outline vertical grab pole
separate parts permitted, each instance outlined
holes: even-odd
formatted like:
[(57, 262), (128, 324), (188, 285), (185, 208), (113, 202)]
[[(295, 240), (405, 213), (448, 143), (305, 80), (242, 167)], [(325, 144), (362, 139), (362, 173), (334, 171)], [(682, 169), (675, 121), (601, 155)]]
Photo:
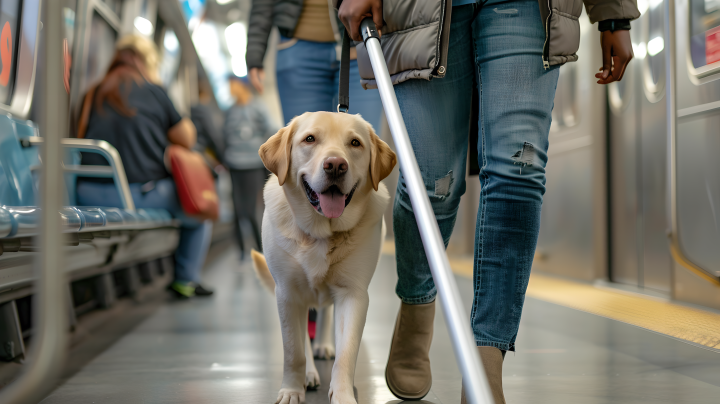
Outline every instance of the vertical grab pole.
[[(10, 385), (0, 391), (0, 403), (24, 404), (37, 403), (55, 386), (56, 379), (63, 366), (67, 347), (68, 319), (66, 300), (67, 283), (65, 277), (63, 261), (61, 224), (58, 212), (62, 202), (64, 184), (61, 166), (61, 151), (60, 140), (67, 126), (67, 103), (62, 74), (63, 48), (58, 38), (62, 38), (61, 31), (62, 2), (53, 0), (42, 1), (47, 8), (42, 34), (46, 52), (45, 82), (48, 90), (41, 102), (45, 141), (41, 151), (43, 160), (40, 190), (42, 199), (41, 222), (42, 230), (40, 240), (41, 252), (35, 261), (36, 275), (33, 316), (36, 329), (26, 364), (21, 375)], [(37, 10), (23, 10), (23, 12), (40, 12), (40, 5)]]
[(443, 310), (453, 343), (454, 352), (465, 382), (466, 397), (471, 404), (494, 404), (492, 395), (479, 357), (474, 338), (468, 325), (469, 321), (464, 311), (456, 283), (452, 274), (439, 228), (426, 191), (425, 187), (399, 107), (382, 51), (376, 27), (371, 18), (365, 18), (361, 24), (361, 29), (378, 87), (388, 123), (395, 143), (400, 165), (407, 187), (422, 240), (433, 278), (438, 289)]

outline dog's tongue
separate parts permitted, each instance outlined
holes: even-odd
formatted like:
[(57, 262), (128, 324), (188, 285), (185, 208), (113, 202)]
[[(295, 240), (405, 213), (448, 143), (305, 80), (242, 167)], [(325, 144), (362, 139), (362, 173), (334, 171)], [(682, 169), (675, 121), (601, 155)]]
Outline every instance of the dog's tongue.
[(335, 191), (330, 191), (324, 193), (318, 194), (320, 205), (322, 212), (326, 217), (331, 218), (337, 218), (341, 216), (344, 210), (345, 206), (345, 201), (347, 196)]

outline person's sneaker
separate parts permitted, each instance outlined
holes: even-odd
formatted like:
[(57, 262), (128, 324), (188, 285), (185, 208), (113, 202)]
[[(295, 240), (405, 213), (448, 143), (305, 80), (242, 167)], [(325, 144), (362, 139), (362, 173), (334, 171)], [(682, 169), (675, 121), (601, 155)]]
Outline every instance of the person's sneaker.
[(215, 291), (204, 288), (202, 285), (198, 284), (195, 289), (195, 295), (198, 296), (204, 297), (205, 296), (210, 296), (214, 294), (214, 292)]
[(168, 291), (169, 289), (175, 298), (182, 299), (188, 299), (196, 295), (196, 287), (191, 283), (183, 283), (175, 281), (168, 286)]

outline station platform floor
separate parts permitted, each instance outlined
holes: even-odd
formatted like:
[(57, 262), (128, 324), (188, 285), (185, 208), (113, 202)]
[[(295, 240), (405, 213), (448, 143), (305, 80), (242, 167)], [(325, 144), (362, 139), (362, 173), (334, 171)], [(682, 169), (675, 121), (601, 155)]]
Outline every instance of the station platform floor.
[[(212, 298), (165, 303), (143, 322), (91, 361), (48, 396), (42, 404), (139, 403), (222, 403), (271, 404), (275, 402), (282, 375), (282, 341), (274, 298), (259, 286), (248, 260), (241, 264), (237, 250), (229, 249), (216, 259), (205, 274), (206, 283), (217, 290)], [(720, 351), (625, 323), (552, 303), (528, 294), (515, 353), (507, 353), (504, 369), (504, 388), (507, 402), (512, 404), (531, 403), (718, 403), (720, 399)], [(359, 404), (387, 404), (400, 402), (386, 389), (384, 371), (399, 301), (393, 292), (396, 279), (394, 256), (384, 253), (370, 287), (370, 307), (358, 359), (355, 384)], [(442, 314), (439, 308), (431, 354), (433, 386), (424, 403), (459, 403), (461, 381)], [(316, 361), (323, 385), (305, 395), (307, 404), (328, 403), (327, 390), (333, 361)], [(456, 275), (468, 314), (472, 295), (472, 281), (466, 276)]]

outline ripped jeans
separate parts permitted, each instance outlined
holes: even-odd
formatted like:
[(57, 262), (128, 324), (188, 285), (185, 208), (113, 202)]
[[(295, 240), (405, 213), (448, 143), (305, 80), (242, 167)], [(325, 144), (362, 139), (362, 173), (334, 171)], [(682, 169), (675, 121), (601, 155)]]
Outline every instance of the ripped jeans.
[[(478, 146), (481, 192), (476, 224), (474, 252), (474, 301), (470, 319), (477, 346), (490, 346), (513, 351), (539, 231), (542, 200), (544, 193), (549, 131), (559, 68), (544, 69), (541, 57), (545, 36), (536, 0), (512, 1), (490, 1), (482, 5), (453, 6), (447, 76), (429, 81), (410, 80), (395, 86), (400, 106), (432, 206), (446, 246), (452, 233), (460, 200), (466, 189), (466, 172), (473, 86), (477, 86), (479, 97)], [(433, 301), (437, 293), (427, 261), (404, 180), (401, 174), (393, 209), (398, 279), (396, 293), (406, 304), (420, 304)]]

